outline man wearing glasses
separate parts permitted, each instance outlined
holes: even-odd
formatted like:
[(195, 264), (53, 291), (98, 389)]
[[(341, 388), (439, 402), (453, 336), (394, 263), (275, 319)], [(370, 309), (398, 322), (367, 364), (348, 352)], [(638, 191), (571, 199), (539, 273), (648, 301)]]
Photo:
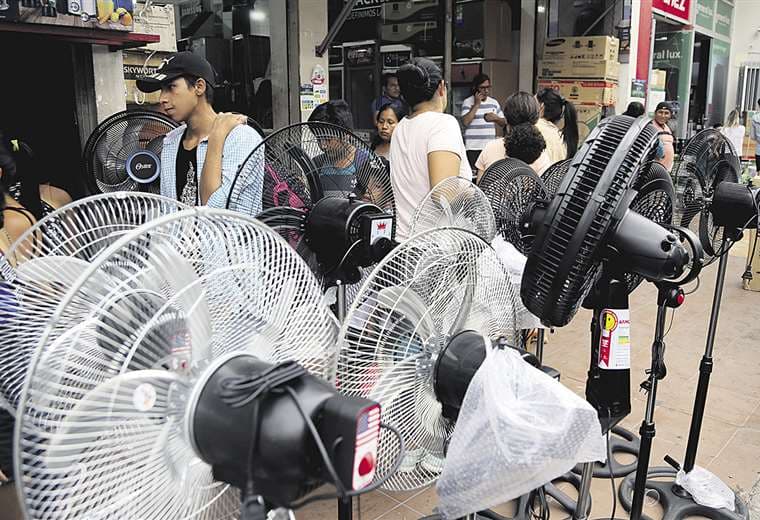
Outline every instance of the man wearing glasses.
[(475, 164), (479, 155), (488, 143), (496, 138), (497, 125), (503, 128), (506, 124), (506, 120), (497, 100), (489, 96), (491, 88), (491, 82), (489, 76), (481, 73), (474, 77), (472, 85), (472, 95), (464, 100), (462, 107), (462, 121), (464, 128), (464, 136), (468, 159), (471, 165)]

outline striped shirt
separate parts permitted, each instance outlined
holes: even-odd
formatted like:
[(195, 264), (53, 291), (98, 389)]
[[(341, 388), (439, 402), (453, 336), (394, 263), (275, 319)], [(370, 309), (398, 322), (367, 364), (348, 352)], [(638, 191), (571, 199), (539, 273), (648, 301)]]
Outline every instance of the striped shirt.
[[(484, 118), (485, 114), (490, 113), (495, 113), (498, 117), (503, 118), (504, 116), (503, 112), (499, 105), (497, 100), (491, 97), (487, 97), (485, 101), (481, 103), (474, 119), (465, 129), (464, 134), (466, 150), (483, 150), (488, 143), (496, 138), (496, 131), (497, 125), (493, 122), (487, 122)], [(463, 116), (470, 112), (474, 104), (474, 96), (471, 96), (463, 101), (461, 116)]]

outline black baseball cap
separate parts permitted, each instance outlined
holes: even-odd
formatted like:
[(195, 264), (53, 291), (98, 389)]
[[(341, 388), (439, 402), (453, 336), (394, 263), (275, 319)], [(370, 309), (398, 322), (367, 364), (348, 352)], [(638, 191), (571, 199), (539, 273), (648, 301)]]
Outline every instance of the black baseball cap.
[(174, 54), (163, 60), (161, 65), (153, 74), (139, 77), (136, 81), (137, 88), (143, 92), (150, 93), (160, 90), (162, 86), (169, 83), (175, 79), (182, 76), (190, 76), (202, 78), (212, 87), (216, 86), (216, 76), (213, 68), (209, 62), (202, 57), (189, 51), (185, 51)]

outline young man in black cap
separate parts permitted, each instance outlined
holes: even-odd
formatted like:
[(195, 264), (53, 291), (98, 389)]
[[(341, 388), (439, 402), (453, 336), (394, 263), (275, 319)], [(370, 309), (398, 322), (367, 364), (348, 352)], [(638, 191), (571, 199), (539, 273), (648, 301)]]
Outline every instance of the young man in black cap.
[[(161, 90), (160, 103), (162, 110), (175, 121), (184, 124), (165, 135), (161, 160), (161, 195), (192, 205), (204, 205), (221, 208), (225, 207), (238, 168), (261, 141), (260, 135), (246, 124), (247, 116), (230, 113), (216, 113), (212, 106), (215, 75), (213, 68), (205, 59), (190, 52), (179, 52), (165, 59), (155, 73), (137, 79), (137, 87), (144, 92), (153, 92)], [(260, 210), (260, 200), (263, 183), (263, 168), (260, 175), (250, 180), (246, 190), (253, 206), (250, 213), (257, 214)]]

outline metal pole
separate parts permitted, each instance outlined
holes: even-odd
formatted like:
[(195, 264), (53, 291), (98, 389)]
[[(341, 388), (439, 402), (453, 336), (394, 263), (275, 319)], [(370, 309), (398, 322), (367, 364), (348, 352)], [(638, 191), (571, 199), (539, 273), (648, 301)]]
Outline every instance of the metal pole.
[(541, 366), (543, 366), (543, 352), (545, 333), (545, 329), (539, 328), (537, 331), (537, 333), (536, 357), (537, 357)]
[(583, 464), (582, 469), (581, 481), (576, 509), (573, 515), (573, 520), (585, 520), (587, 519), (590, 497), (590, 489), (593, 477), (594, 462), (588, 462)]
[(345, 319), (347, 313), (346, 290), (346, 286), (341, 280), (337, 280), (337, 302), (338, 320), (342, 323)]
[[(683, 470), (687, 473), (693, 469), (695, 462), (706, 403), (712, 365), (712, 356), (719, 317), (720, 308), (728, 260), (728, 254), (723, 254), (719, 260), (718, 269), (706, 344), (705, 352), (700, 365), (700, 372), (692, 416)], [(723, 248), (726, 246), (724, 238)]]
[(659, 298), (654, 342), (652, 348), (652, 362), (647, 386), (648, 393), (645, 416), (640, 429), (641, 442), (635, 480), (630, 516), (630, 520), (640, 520), (642, 513), (644, 500), (646, 493), (646, 483), (652, 443), (655, 435), (654, 412), (656, 401), (657, 384), (660, 377), (659, 368), (663, 364), (664, 346), (663, 342), (667, 309), (667, 303)]

